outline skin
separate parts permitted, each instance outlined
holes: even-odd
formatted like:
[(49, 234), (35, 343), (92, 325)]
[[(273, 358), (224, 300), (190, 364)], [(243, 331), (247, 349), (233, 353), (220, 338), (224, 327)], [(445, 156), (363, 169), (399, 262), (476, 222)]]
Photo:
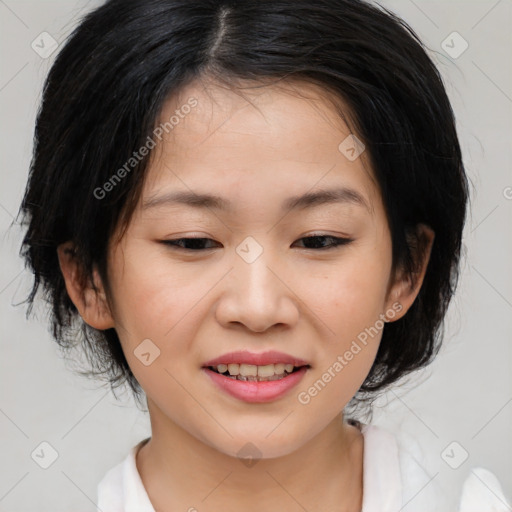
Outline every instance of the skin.
[[(146, 393), (153, 435), (137, 454), (137, 467), (155, 510), (250, 511), (360, 511), (362, 505), (363, 435), (343, 420), (343, 409), (369, 374), (383, 331), (369, 338), (367, 345), (307, 404), (299, 403), (297, 395), (312, 386), (363, 331), (392, 310), (394, 322), (405, 314), (421, 289), (434, 234), (427, 226), (419, 226), (430, 243), (423, 259), (418, 258), (418, 279), (412, 284), (402, 272), (392, 273), (391, 237), (383, 204), (365, 153), (351, 162), (337, 148), (350, 132), (321, 91), (312, 85), (285, 83), (244, 91), (243, 95), (220, 85), (197, 80), (167, 102), (161, 116), (165, 121), (192, 96), (199, 101), (154, 150), (142, 197), (123, 238), (109, 250), (109, 276), (113, 294), (109, 307), (100, 277), (94, 274), (101, 293), (79, 286), (77, 267), (65, 244), (57, 249), (67, 290), (85, 322), (98, 329), (116, 328), (130, 367)], [(275, 349), (304, 359), (312, 365), (298, 386), (281, 398), (269, 403), (246, 403), (219, 391), (201, 369), (203, 362), (239, 348), (259, 352)], [(350, 203), (324, 204), (311, 209), (281, 212), (281, 203), (288, 197), (335, 186), (353, 187), (363, 195), (370, 209)], [(173, 190), (209, 192), (234, 202), (231, 213), (176, 204), (143, 210), (145, 200)], [(206, 250), (193, 252), (164, 245), (161, 240), (196, 237), (212, 239)], [(322, 250), (302, 239), (313, 234), (353, 238), (350, 244)], [(161, 354), (147, 367), (133, 353), (142, 340), (150, 338)], [(250, 235), (264, 250), (254, 262), (248, 264), (235, 250)], [(249, 468), (236, 456), (248, 441), (257, 447), (261, 458)]]

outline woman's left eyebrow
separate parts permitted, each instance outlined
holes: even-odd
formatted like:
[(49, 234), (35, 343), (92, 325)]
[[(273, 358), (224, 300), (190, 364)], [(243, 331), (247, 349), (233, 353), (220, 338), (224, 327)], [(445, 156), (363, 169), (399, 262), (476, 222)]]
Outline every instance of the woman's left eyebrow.
[[(366, 208), (370, 214), (371, 212), (367, 199), (356, 189), (345, 187), (324, 189), (306, 193), (302, 195), (288, 198), (282, 204), (282, 211), (302, 210), (334, 203), (344, 203)], [(151, 197), (144, 201), (142, 209), (146, 210), (158, 207), (178, 204), (182, 204), (190, 207), (215, 209), (229, 212), (233, 212), (233, 204), (225, 198), (207, 193), (198, 193), (190, 191), (174, 191)]]

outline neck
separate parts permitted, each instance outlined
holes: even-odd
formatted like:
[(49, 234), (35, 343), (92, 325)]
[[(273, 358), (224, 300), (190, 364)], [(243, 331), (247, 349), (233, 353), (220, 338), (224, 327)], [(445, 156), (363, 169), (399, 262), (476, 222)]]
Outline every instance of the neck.
[(362, 493), (362, 436), (358, 429), (344, 422), (342, 413), (338, 416), (322, 431), (296, 450), (286, 455), (268, 459), (255, 459), (250, 463), (221, 452), (198, 439), (167, 418), (148, 400), (152, 431), (152, 437), (137, 453), (137, 468), (150, 499), (155, 509), (169, 510), (173, 508), (187, 510), (194, 504), (198, 504), (201, 510), (239, 510), (241, 506), (246, 511), (266, 510), (270, 512), (281, 510), (325, 510), (329, 509), (361, 511)]

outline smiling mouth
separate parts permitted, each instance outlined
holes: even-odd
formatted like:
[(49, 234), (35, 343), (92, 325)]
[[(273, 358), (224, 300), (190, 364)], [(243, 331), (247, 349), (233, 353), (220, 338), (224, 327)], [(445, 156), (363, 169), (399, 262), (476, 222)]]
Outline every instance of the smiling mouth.
[(296, 366), (289, 364), (272, 364), (260, 366), (245, 364), (231, 363), (233, 364), (221, 364), (214, 366), (205, 367), (210, 370), (233, 380), (260, 382), (281, 380), (303, 368), (310, 368), (310, 365)]

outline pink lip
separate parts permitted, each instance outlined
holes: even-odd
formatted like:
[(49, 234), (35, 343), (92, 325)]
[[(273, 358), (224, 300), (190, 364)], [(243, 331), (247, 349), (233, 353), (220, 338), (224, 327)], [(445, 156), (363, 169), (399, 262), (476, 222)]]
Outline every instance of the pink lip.
[(261, 353), (255, 353), (245, 350), (228, 353), (211, 360), (204, 363), (202, 367), (216, 366), (220, 364), (229, 364), (233, 363), (246, 364), (261, 366), (271, 364), (292, 364), (297, 367), (302, 366), (309, 366), (308, 362), (299, 358), (277, 351), (269, 351)]
[[(236, 398), (251, 403), (261, 403), (273, 401), (281, 397), (298, 384), (305, 374), (308, 368), (303, 367), (298, 370), (279, 380), (258, 382), (256, 381), (242, 381), (230, 378), (206, 368), (202, 369), (213, 381), (219, 388)], [(214, 366), (222, 363), (217, 363), (208, 366)]]

